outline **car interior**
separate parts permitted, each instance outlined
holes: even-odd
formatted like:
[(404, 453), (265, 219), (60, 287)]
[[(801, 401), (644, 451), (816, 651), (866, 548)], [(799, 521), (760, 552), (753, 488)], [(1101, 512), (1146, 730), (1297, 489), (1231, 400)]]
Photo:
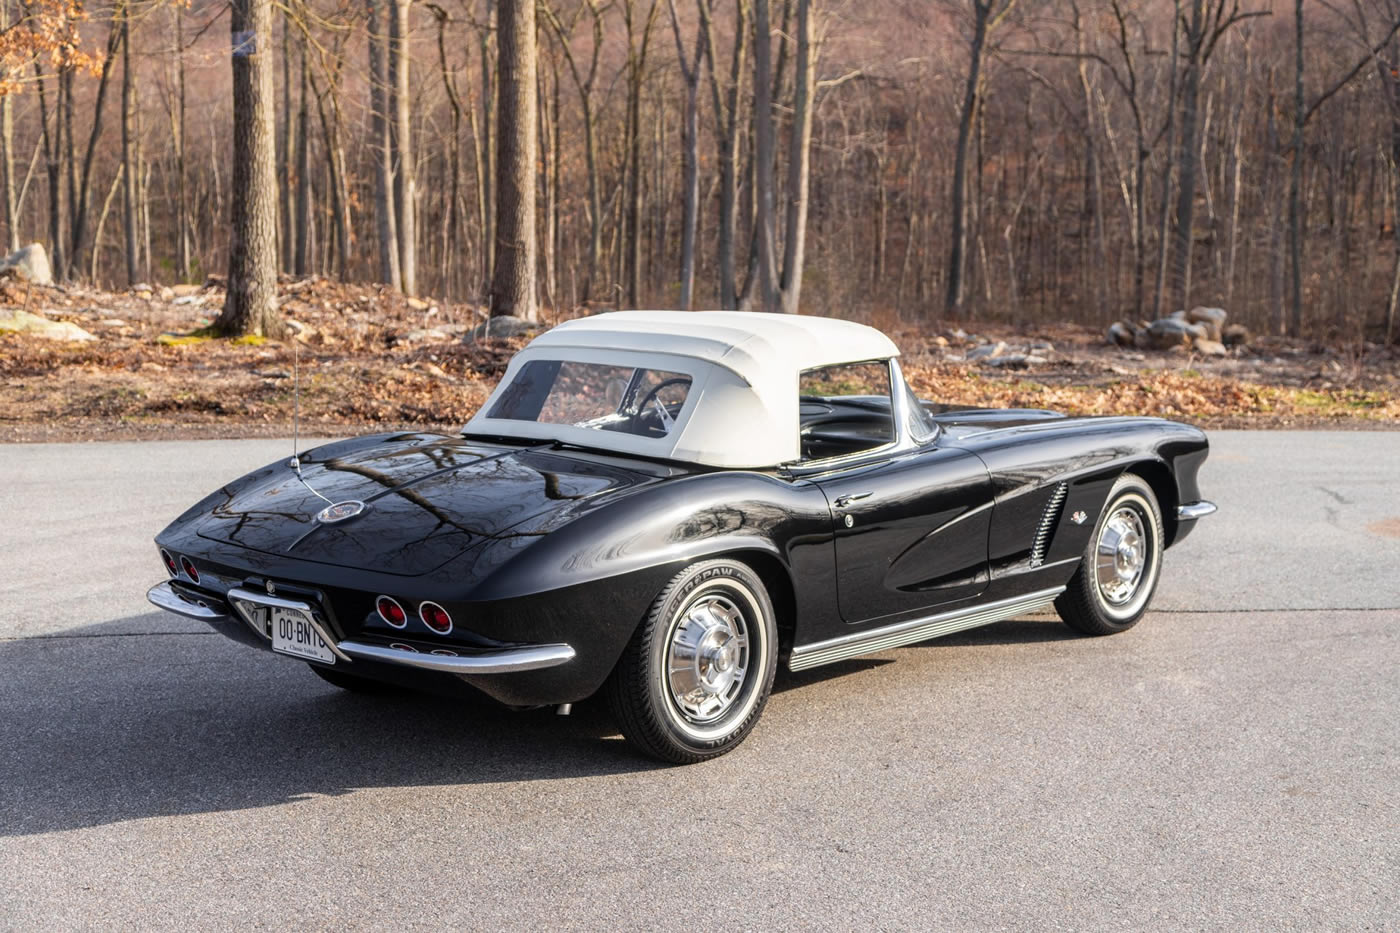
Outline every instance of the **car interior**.
[(890, 392), (889, 365), (884, 360), (824, 367), (803, 372), (800, 379), (800, 428), (801, 452), (803, 460), (818, 460), (847, 456), (887, 445), (896, 439)]

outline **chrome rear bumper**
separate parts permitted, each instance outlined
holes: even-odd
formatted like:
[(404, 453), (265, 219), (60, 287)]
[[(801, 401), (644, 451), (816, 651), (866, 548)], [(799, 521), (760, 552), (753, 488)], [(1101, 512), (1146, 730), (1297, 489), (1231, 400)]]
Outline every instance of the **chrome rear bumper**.
[(147, 590), (147, 598), (153, 605), (182, 616), (214, 624), (232, 621), (244, 623), (266, 642), (270, 640), (266, 632), (240, 608), (248, 604), (294, 609), (307, 615), (338, 659), (350, 664), (356, 659), (416, 669), (461, 675), (498, 674), (538, 670), (562, 665), (574, 659), (576, 651), (567, 644), (529, 645), (471, 654), (445, 655), (419, 653), (353, 640), (335, 641), (313, 607), (306, 603), (274, 597), (239, 588), (229, 591), (227, 602), (177, 589), (166, 580)]
[(1178, 506), (1177, 511), (1178, 520), (1193, 520), (1214, 514), (1218, 509), (1214, 503), (1206, 500), (1202, 500)]

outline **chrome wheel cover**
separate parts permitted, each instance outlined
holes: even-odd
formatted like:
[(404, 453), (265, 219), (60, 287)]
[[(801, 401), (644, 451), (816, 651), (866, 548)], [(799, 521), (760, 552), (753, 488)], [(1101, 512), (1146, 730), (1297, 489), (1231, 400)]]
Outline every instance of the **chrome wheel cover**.
[(1125, 504), (1120, 506), (1102, 523), (1096, 547), (1095, 578), (1100, 595), (1110, 607), (1121, 607), (1130, 602), (1138, 592), (1146, 569), (1152, 558), (1152, 543), (1146, 530), (1143, 515), (1137, 508)]
[(665, 656), (666, 682), (670, 700), (676, 713), (686, 722), (698, 726), (714, 723), (730, 712), (743, 694), (751, 666), (749, 621), (733, 599), (718, 593), (707, 593), (685, 607), (673, 623), (668, 636)]

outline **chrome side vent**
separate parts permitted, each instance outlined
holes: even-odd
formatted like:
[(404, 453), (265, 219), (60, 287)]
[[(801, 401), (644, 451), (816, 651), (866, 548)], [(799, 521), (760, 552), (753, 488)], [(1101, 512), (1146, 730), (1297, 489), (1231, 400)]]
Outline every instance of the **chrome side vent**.
[(1030, 557), (1030, 567), (1034, 568), (1042, 565), (1052, 532), (1060, 516), (1067, 493), (1067, 483), (1059, 483), (1047, 503), (1035, 535)]

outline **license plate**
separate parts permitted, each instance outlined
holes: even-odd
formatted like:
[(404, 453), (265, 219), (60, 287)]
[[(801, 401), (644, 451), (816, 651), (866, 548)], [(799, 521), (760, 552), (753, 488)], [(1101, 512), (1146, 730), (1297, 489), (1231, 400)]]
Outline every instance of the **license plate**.
[(306, 615), (298, 610), (275, 607), (271, 609), (272, 648), (281, 653), (329, 664), (335, 664), (335, 657), (326, 642), (319, 636)]

